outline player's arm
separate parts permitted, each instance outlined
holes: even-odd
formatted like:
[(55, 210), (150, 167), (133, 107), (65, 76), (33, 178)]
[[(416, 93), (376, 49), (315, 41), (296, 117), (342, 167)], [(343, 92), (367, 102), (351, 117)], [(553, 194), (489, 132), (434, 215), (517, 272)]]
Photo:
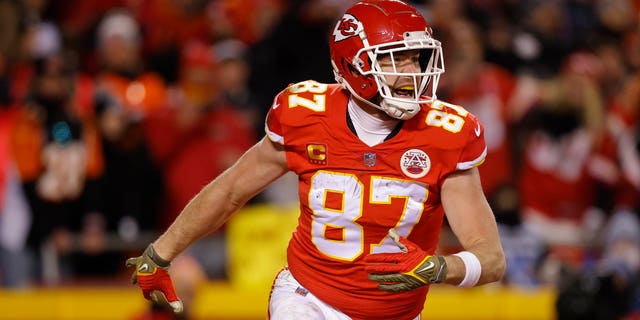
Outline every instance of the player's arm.
[(231, 167), (203, 188), (187, 205), (169, 228), (154, 243), (154, 247), (158, 255), (166, 259), (171, 260), (193, 242), (210, 232), (218, 228), (235, 212), (272, 182), (287, 172), (286, 158), (283, 146), (273, 142), (265, 137), (250, 149)]
[(450, 224), (464, 247), (464, 251), (449, 256), (429, 255), (413, 242), (397, 234), (394, 229), (389, 230), (389, 235), (400, 249), (401, 253), (390, 253), (372, 254), (365, 257), (365, 269), (369, 274), (369, 279), (378, 283), (378, 289), (391, 292), (401, 292), (415, 289), (428, 284), (445, 283), (467, 287), (498, 281), (503, 276), (505, 269), (505, 261), (494, 218), (482, 191), (477, 167), (452, 173), (446, 180), (442, 188), (441, 199)]
[[(494, 216), (481, 187), (480, 178), (477, 167), (466, 170), (457, 171), (445, 179), (441, 192), (441, 200), (450, 226), (465, 250), (475, 255), (480, 266), (480, 275), (476, 285), (499, 281), (504, 274), (506, 266), (504, 254), (499, 237)], [(465, 278), (466, 270), (465, 263), (458, 255), (445, 256), (447, 268), (445, 283), (457, 285)]]
[(135, 268), (132, 278), (133, 283), (138, 283), (145, 298), (170, 308), (176, 313), (182, 312), (182, 303), (176, 294), (171, 280), (168, 273), (170, 262), (189, 245), (206, 234), (217, 229), (235, 212), (270, 183), (282, 175), (287, 171), (285, 152), (282, 145), (272, 142), (265, 137), (250, 149), (231, 167), (203, 188), (186, 206), (170, 227), (152, 244), (148, 246), (141, 256), (128, 259), (125, 265)]

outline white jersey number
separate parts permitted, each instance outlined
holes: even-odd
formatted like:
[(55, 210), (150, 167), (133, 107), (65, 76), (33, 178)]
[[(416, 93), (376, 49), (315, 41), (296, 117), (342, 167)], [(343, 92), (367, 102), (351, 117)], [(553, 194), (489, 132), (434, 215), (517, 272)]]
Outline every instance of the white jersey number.
[[(288, 103), (290, 108), (301, 106), (317, 112), (324, 112), (326, 105), (326, 93), (328, 85), (309, 80), (307, 81), (297, 83), (291, 86), (289, 90), (290, 93)], [(304, 93), (309, 92), (314, 94), (312, 99), (305, 98), (298, 95), (300, 93)]]
[[(428, 113), (425, 121), (428, 125), (442, 128), (453, 133), (460, 132), (465, 122), (464, 119), (469, 113), (463, 107), (437, 100), (431, 105), (431, 109)], [(451, 113), (447, 113), (444, 109), (445, 106), (455, 111), (458, 114)]]
[[(364, 253), (364, 228), (357, 223), (357, 219), (362, 216), (364, 202), (372, 204), (390, 204), (393, 198), (405, 198), (405, 206), (395, 227), (399, 234), (406, 237), (410, 234), (415, 224), (420, 220), (427, 197), (427, 189), (424, 184), (403, 180), (377, 176), (370, 178), (370, 194), (365, 196), (363, 183), (355, 175), (325, 171), (319, 171), (312, 177), (309, 195), (309, 206), (313, 212), (313, 219), (311, 229), (311, 239), (320, 252), (335, 259), (346, 261), (353, 261)], [(380, 243), (371, 246), (371, 253), (396, 252), (400, 250), (387, 235)], [(341, 195), (342, 203), (341, 208), (327, 208), (326, 203), (328, 193), (336, 193)], [(341, 240), (328, 239), (325, 235), (328, 228), (342, 230), (342, 236)]]

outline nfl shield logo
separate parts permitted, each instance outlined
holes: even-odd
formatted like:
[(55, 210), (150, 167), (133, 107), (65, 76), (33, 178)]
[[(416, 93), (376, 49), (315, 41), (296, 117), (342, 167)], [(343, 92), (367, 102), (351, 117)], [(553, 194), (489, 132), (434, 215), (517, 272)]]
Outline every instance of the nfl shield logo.
[(376, 163), (376, 154), (374, 153), (365, 153), (364, 156), (364, 163), (367, 167), (371, 167), (375, 165)]

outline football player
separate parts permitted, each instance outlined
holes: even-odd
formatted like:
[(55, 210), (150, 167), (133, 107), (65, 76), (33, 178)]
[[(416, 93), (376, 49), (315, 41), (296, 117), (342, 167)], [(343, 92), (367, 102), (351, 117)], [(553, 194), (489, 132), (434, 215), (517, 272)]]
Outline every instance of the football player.
[[(166, 271), (172, 259), (198, 238), (222, 225), (229, 217), (274, 180), (291, 170), (299, 176), (300, 218), (287, 249), (288, 265), (276, 276), (269, 302), (269, 318), (274, 319), (419, 319), (430, 285), (438, 282), (467, 287), (498, 281), (505, 271), (505, 260), (493, 215), (483, 193), (477, 168), (483, 161), (486, 154), (482, 123), (463, 108), (435, 99), (438, 79), (444, 71), (441, 46), (422, 16), (411, 6), (396, 0), (369, 0), (359, 2), (350, 7), (337, 23), (330, 37), (331, 58), (337, 83), (327, 84), (309, 80), (290, 85), (276, 96), (266, 119), (266, 136), (248, 151), (229, 169), (202, 189), (184, 209), (171, 226), (139, 257), (131, 258), (127, 264), (136, 268), (134, 274), (146, 297), (166, 302), (178, 312), (182, 308)], [(445, 213), (464, 250), (448, 256), (437, 255), (436, 250)]]

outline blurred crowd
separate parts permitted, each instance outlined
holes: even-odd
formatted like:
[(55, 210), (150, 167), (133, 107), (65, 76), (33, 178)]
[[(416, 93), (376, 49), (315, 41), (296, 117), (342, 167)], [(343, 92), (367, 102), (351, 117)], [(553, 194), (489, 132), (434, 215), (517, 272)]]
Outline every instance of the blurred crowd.
[[(333, 83), (327, 38), (336, 19), (353, 1), (329, 0), (0, 0), (0, 280), (4, 287), (25, 287), (90, 277), (107, 277), (122, 272), (125, 255), (138, 251), (166, 227), (202, 186), (218, 175), (263, 135), (264, 117), (276, 93), (290, 83), (309, 79)], [(640, 312), (640, 0), (426, 0), (411, 1), (424, 15), (443, 45), (446, 72), (438, 90), (438, 99), (466, 107), (484, 123), (489, 154), (480, 169), (484, 189), (497, 218), (507, 258), (505, 284), (526, 287), (551, 284), (558, 287), (558, 314), (570, 319), (614, 319)], [(224, 228), (191, 250), (205, 278), (225, 279)], [(257, 202), (296, 201), (295, 180), (274, 185), (252, 201)], [(442, 251), (455, 250), (455, 241), (443, 241)], [(57, 276), (46, 275), (54, 267)]]

